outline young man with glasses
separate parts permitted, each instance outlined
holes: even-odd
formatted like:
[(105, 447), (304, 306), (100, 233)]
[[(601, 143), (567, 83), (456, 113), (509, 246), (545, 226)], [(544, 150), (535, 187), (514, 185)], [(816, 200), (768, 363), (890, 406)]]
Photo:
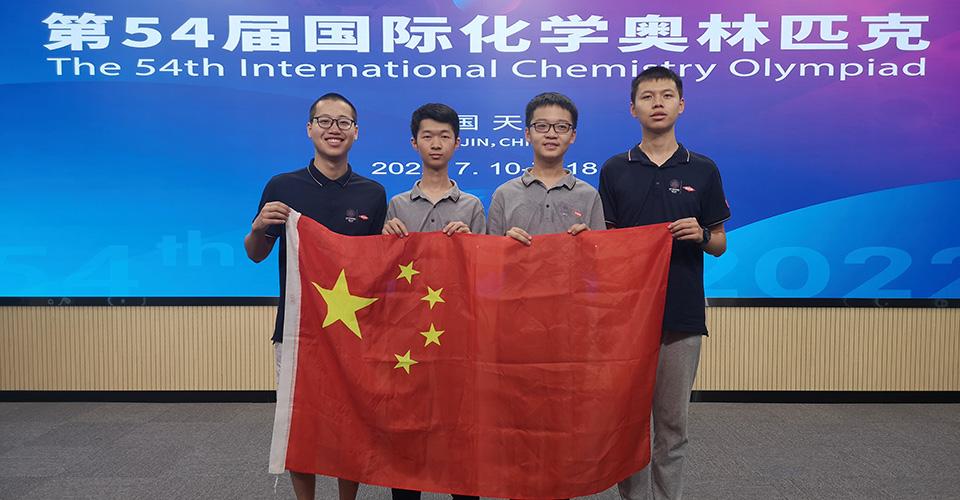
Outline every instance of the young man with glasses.
[(640, 73), (632, 82), (630, 112), (641, 124), (642, 141), (628, 151), (610, 158), (601, 169), (599, 186), (608, 227), (627, 227), (666, 223), (674, 238), (668, 280), (660, 350), (652, 405), (653, 427), (653, 446), (650, 465), (620, 483), (619, 490), (625, 500), (682, 498), (683, 471), (687, 446), (687, 421), (689, 401), (698, 365), (702, 335), (706, 335), (703, 275), (703, 253), (721, 256), (727, 250), (724, 223), (730, 216), (717, 165), (707, 157), (690, 151), (676, 141), (675, 124), (684, 109), (682, 80), (672, 70), (662, 67), (652, 67)]
[[(357, 115), (355, 106), (343, 96), (335, 93), (329, 93), (322, 96), (311, 105), (306, 131), (314, 146), (314, 156), (305, 168), (274, 176), (264, 188), (259, 205), (259, 211), (244, 242), (248, 257), (255, 262), (260, 262), (268, 256), (279, 238), (280, 300), (272, 339), (275, 347), (275, 368), (279, 382), (285, 299), (286, 245), (284, 236), (285, 224), (292, 209), (319, 222), (334, 232), (346, 235), (376, 235), (381, 233), (386, 213), (385, 190), (379, 183), (356, 174), (348, 162), (348, 153), (358, 137)], [(313, 474), (289, 471), (297, 499), (313, 499), (315, 495), (315, 478)], [(358, 482), (339, 479), (339, 496), (341, 500), (352, 500), (356, 497)]]
[(525, 137), (532, 147), (534, 155), (533, 166), (525, 170), (521, 177), (508, 181), (497, 188), (492, 198), (488, 220), (488, 234), (501, 236), (506, 235), (527, 246), (532, 246), (535, 235), (567, 232), (573, 236), (587, 229), (601, 230), (605, 228), (602, 204), (597, 190), (587, 183), (576, 178), (564, 166), (564, 155), (575, 140), (578, 115), (576, 107), (568, 97), (554, 92), (538, 94), (527, 104), (525, 112)]

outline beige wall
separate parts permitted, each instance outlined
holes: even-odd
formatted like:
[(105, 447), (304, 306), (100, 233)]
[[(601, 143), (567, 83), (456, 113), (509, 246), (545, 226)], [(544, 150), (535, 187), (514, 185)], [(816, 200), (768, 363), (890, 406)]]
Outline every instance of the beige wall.
[[(270, 390), (274, 389), (272, 348), (268, 339), (276, 308), (267, 306), (244, 307), (0, 307), (0, 390), (100, 390), (123, 391), (154, 390)], [(711, 336), (705, 340), (696, 390), (731, 390), (960, 391), (960, 309), (743, 308), (715, 307), (707, 310)]]

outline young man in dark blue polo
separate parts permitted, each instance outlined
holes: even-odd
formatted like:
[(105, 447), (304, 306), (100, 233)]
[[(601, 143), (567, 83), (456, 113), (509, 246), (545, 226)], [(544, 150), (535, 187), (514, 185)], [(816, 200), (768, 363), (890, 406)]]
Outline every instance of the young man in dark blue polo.
[(724, 223), (730, 216), (717, 166), (707, 157), (690, 151), (676, 141), (675, 123), (684, 110), (682, 81), (675, 73), (665, 67), (652, 67), (642, 72), (632, 81), (630, 112), (639, 121), (642, 131), (642, 141), (625, 153), (610, 158), (601, 169), (599, 187), (607, 227), (614, 228), (666, 223), (674, 238), (668, 281), (659, 359), (653, 399), (653, 447), (650, 465), (620, 483), (619, 490), (624, 499), (677, 499), (682, 497), (683, 471), (687, 446), (687, 420), (689, 400), (699, 360), (701, 336), (706, 334), (703, 276), (703, 253), (719, 256), (727, 249)]
[[(279, 238), (280, 301), (272, 339), (275, 347), (275, 368), (279, 379), (284, 316), (286, 255), (284, 225), (292, 209), (314, 219), (333, 231), (344, 235), (376, 235), (381, 233), (386, 213), (385, 189), (378, 183), (355, 173), (348, 162), (348, 153), (358, 137), (357, 112), (353, 104), (340, 94), (329, 93), (322, 96), (311, 105), (306, 131), (314, 146), (314, 156), (306, 167), (272, 177), (264, 189), (259, 205), (259, 211), (244, 242), (248, 257), (255, 262), (260, 262), (268, 256)], [(293, 487), (298, 499), (313, 499), (315, 495), (315, 475), (290, 471)], [(338, 479), (340, 500), (355, 500), (359, 483)]]

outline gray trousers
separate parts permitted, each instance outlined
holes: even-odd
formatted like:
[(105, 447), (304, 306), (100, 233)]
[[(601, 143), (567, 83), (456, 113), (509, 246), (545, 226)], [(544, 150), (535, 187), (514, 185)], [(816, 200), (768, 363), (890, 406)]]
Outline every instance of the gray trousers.
[(689, 402), (699, 360), (701, 344), (701, 335), (664, 331), (662, 336), (652, 406), (653, 436), (653, 448), (649, 465), (618, 484), (621, 497), (626, 500), (670, 499), (677, 500), (682, 499), (683, 473), (687, 443), (687, 422)]

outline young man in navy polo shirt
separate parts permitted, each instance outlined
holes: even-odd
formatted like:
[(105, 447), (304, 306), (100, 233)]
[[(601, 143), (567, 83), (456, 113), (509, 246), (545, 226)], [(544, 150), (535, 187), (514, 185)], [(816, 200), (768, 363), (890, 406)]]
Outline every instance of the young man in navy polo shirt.
[(650, 465), (618, 484), (621, 496), (626, 499), (673, 499), (682, 497), (683, 472), (687, 443), (687, 420), (689, 400), (699, 360), (701, 336), (706, 334), (703, 277), (703, 252), (719, 257), (726, 249), (726, 237), (723, 224), (730, 216), (717, 166), (709, 158), (690, 151), (676, 141), (675, 124), (684, 107), (682, 80), (672, 71), (662, 67), (652, 67), (642, 72), (632, 81), (630, 112), (641, 124), (643, 141), (627, 152), (610, 158), (601, 169), (599, 186), (607, 227), (614, 228), (666, 223), (674, 238), (669, 273), (660, 352), (653, 401), (653, 447)]
[[(275, 346), (275, 365), (279, 380), (285, 297), (286, 244), (283, 234), (290, 211), (295, 210), (319, 222), (334, 232), (347, 235), (376, 235), (381, 233), (386, 213), (385, 189), (378, 183), (354, 173), (348, 162), (348, 153), (358, 136), (357, 115), (355, 106), (341, 94), (329, 93), (322, 96), (311, 105), (306, 131), (314, 146), (314, 157), (305, 168), (274, 176), (265, 186), (259, 205), (259, 211), (244, 242), (248, 257), (255, 262), (260, 262), (268, 256), (279, 238), (280, 301), (272, 340)], [(289, 471), (297, 499), (313, 499), (315, 495), (315, 475)], [(339, 496), (341, 500), (352, 500), (356, 497), (358, 482), (339, 479)]]

